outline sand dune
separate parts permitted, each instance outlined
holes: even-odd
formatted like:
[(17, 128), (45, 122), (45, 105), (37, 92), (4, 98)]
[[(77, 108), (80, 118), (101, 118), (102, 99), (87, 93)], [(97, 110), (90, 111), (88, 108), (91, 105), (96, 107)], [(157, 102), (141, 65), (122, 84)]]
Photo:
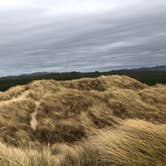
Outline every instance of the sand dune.
[(2, 143), (0, 145), (0, 161), (1, 165), (41, 165), (39, 166), (52, 165), (62, 166), (69, 165), (79, 166), (106, 165), (127, 166), (153, 165), (164, 166), (166, 162), (166, 85), (159, 84), (154, 86), (149, 86), (126, 76), (118, 76), (102, 76), (94, 79), (86, 78), (78, 80), (68, 81), (42, 80), (38, 81), (34, 81), (26, 85), (14, 87), (5, 92), (0, 92), (0, 139)]

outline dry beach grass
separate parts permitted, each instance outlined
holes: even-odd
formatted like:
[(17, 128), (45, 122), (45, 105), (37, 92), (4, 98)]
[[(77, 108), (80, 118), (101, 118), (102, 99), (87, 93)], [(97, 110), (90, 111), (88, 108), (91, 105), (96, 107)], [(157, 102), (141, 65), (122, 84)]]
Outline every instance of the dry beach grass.
[(0, 92), (0, 138), (1, 142), (0, 147), (0, 165), (9, 166), (25, 165), (26, 166), (86, 166), (112, 166), (138, 166), (142, 165), (149, 166), (165, 166), (166, 162), (166, 85), (161, 85), (149, 86), (127, 76), (118, 76), (103, 76), (92, 79), (88, 78), (70, 81), (60, 81), (48, 80), (34, 81), (26, 85), (14, 87), (5, 92)]

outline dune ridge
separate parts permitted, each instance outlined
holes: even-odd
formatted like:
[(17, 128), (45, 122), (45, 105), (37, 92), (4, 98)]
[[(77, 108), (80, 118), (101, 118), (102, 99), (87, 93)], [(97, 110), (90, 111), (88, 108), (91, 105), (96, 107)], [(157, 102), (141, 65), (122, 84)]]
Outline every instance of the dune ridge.
[(103, 166), (108, 165), (119, 166), (123, 165), (129, 166), (146, 165), (165, 166), (166, 160), (166, 85), (158, 84), (154, 86), (149, 86), (129, 77), (116, 75), (112, 76), (103, 76), (96, 78), (85, 78), (77, 80), (67, 81), (44, 80), (34, 81), (26, 85), (13, 87), (4, 92), (0, 92), (0, 148), (0, 165), (23, 165), (27, 166), (36, 165), (45, 166), (49, 165), (66, 166), (93, 166)]

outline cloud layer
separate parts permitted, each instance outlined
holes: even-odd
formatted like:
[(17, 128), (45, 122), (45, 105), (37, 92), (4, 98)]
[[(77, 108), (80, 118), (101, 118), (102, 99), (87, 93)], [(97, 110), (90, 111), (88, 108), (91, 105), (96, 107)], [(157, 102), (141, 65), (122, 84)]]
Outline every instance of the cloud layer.
[(166, 64), (166, 21), (165, 17), (166, 13), (166, 0), (111, 0), (27, 0), (0, 0), (0, 65), (0, 76), (5, 75), (10, 75), (46, 71), (52, 72), (53, 71), (87, 71), (119, 69), (126, 68), (145, 67)]
[(159, 7), (162, 7), (164, 4), (166, 7), (166, 1), (164, 0), (146, 0), (148, 1), (142, 0), (123, 0), (125, 1), (119, 0), (82, 0), (67, 0), (69, 1), (64, 0), (58, 1), (60, 0), (27, 0), (29, 1), (21, 0), (0, 0), (0, 8), (1, 10), (24, 9), (32, 9), (30, 8), (37, 9), (43, 9), (46, 13), (51, 15), (62, 14), (68, 14), (68, 13), (72, 14), (80, 13), (82, 14), (103, 12), (107, 11), (114, 12), (121, 12), (125, 11), (126, 13), (127, 9), (129, 13), (132, 11), (140, 9), (141, 10), (155, 10)]

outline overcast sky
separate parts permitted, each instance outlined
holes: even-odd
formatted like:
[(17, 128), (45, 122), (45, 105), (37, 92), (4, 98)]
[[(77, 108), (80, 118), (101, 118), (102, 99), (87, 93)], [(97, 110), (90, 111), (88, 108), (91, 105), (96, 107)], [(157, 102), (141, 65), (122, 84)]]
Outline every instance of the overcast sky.
[(11, 75), (44, 71), (74, 71), (72, 70), (83, 71), (108, 70), (115, 69), (141, 67), (160, 65), (166, 65), (166, 0), (0, 0), (0, 76), (5, 75)]
[(43, 9), (43, 13), (53, 15), (59, 14), (74, 13), (72, 14), (79, 13), (95, 13), (108, 11), (117, 12), (117, 11), (121, 13), (122, 12), (127, 9), (128, 11), (129, 12), (134, 11), (139, 9), (142, 10), (142, 9), (149, 10), (158, 10), (158, 7), (163, 7), (161, 6), (166, 5), (166, 1), (164, 0), (145, 0), (117, 0), (0, 0), (0, 10), (7, 10), (9, 11), (17, 9), (17, 10), (22, 9)]

